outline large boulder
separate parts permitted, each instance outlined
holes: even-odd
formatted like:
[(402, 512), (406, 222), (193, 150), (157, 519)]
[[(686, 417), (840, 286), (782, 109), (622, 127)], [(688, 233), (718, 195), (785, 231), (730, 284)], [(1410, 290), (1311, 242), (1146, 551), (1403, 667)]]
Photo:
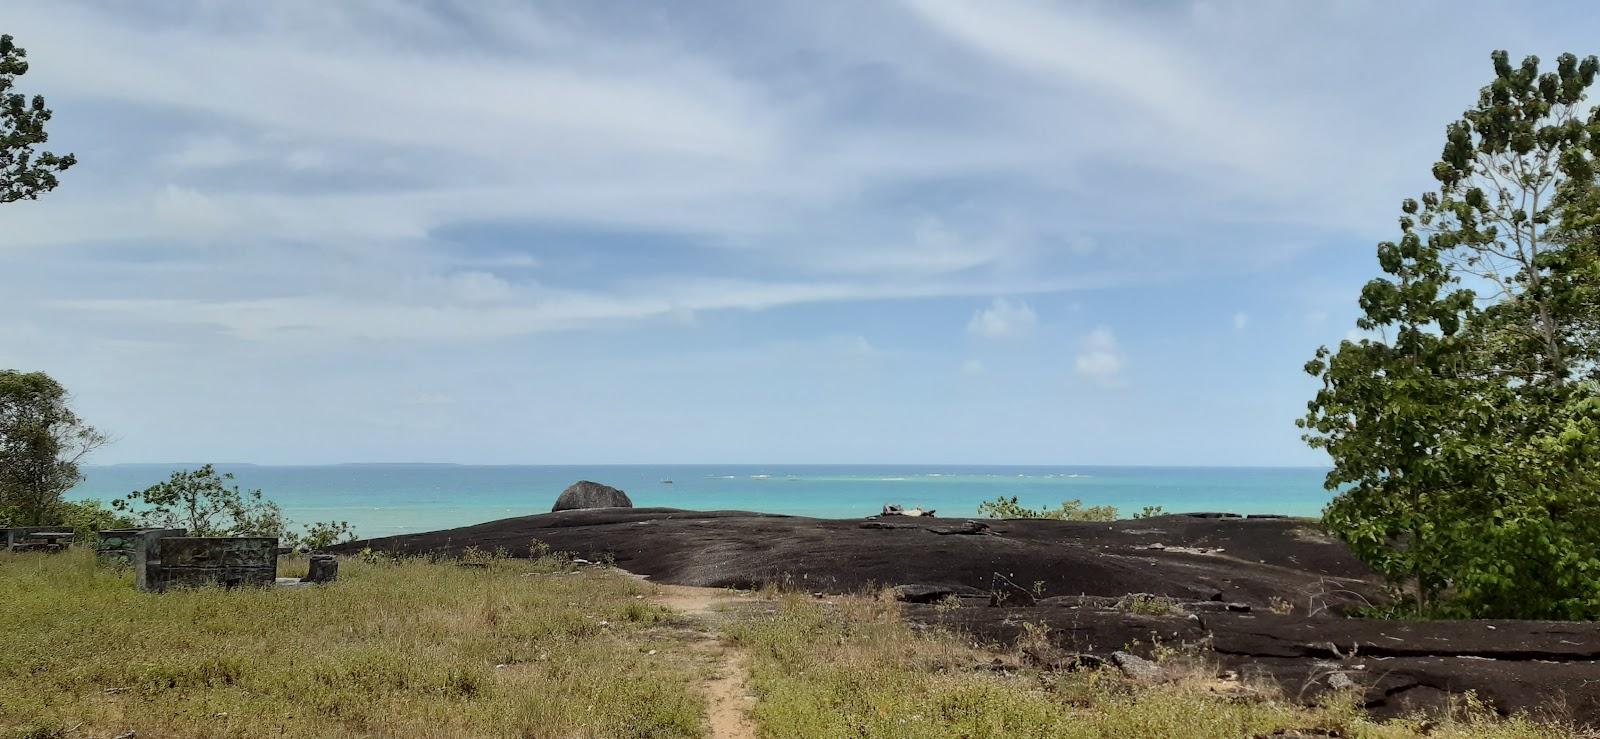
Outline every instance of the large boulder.
[(603, 508), (632, 508), (633, 504), (624, 491), (591, 481), (583, 480), (572, 485), (562, 492), (552, 508), (552, 512), (569, 510)]

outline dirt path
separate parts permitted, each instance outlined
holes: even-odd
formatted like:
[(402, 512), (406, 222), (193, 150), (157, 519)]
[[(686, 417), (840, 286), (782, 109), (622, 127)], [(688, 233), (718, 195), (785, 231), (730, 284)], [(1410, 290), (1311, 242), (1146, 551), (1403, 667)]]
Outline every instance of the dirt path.
[(719, 739), (743, 739), (757, 737), (755, 725), (748, 712), (753, 703), (746, 657), (723, 643), (720, 637), (720, 627), (727, 617), (724, 608), (748, 599), (731, 590), (671, 585), (656, 585), (657, 591), (652, 599), (654, 603), (685, 614), (703, 626), (688, 643), (689, 648), (706, 655), (715, 665), (715, 673), (700, 686), (707, 700), (707, 721), (710, 730), (709, 736)]

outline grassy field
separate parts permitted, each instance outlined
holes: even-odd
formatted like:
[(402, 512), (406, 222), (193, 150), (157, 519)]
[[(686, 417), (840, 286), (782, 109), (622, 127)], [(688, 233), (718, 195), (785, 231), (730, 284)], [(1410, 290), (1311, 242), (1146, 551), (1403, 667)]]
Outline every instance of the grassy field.
[[(752, 654), (756, 720), (773, 737), (1116, 737), (1123, 739), (1170, 737), (1189, 739), (1271, 736), (1282, 730), (1289, 736), (1404, 737), (1410, 736), (1539, 739), (1577, 735), (1567, 728), (1519, 719), (1507, 720), (1466, 703), (1455, 716), (1379, 723), (1366, 718), (1350, 695), (1310, 709), (1287, 700), (1272, 687), (1217, 680), (1216, 671), (1198, 663), (1175, 669), (1181, 679), (1157, 686), (1131, 684), (1113, 671), (1047, 672), (1025, 669), (975, 670), (996, 657), (944, 632), (916, 630), (900, 619), (897, 605), (867, 598), (836, 599), (830, 605), (805, 596), (783, 596), (775, 615), (746, 619), (730, 631), (734, 642)], [(1174, 667), (1186, 661), (1183, 655), (1172, 655)]]
[[(533, 561), (482, 557), (465, 566), (453, 562), (345, 560), (338, 584), (311, 588), (177, 591), (158, 596), (134, 591), (128, 571), (95, 566), (86, 550), (62, 555), (0, 555), (0, 737), (113, 737), (134, 729), (139, 737), (699, 737), (708, 730), (706, 689), (718, 664), (703, 647), (719, 643), (706, 624), (721, 624), (721, 643), (749, 669), (748, 706), (762, 735), (780, 737), (1247, 737), (1299, 730), (1302, 736), (1541, 738), (1577, 735), (1561, 727), (1499, 718), (1466, 705), (1457, 716), (1381, 723), (1368, 720), (1349, 699), (1307, 709), (1265, 687), (1218, 680), (1214, 671), (1196, 667), (1176, 682), (1155, 686), (1132, 684), (1113, 671), (1045, 672), (1022, 667), (1017, 655), (979, 649), (953, 634), (912, 628), (893, 603), (870, 597), (817, 598), (775, 592), (741, 599), (723, 591), (706, 596), (729, 610), (699, 623), (650, 603), (658, 589), (613, 570), (572, 567), (556, 557)], [(998, 658), (1011, 670), (978, 669)]]
[(414, 560), (390, 563), (345, 562), (335, 586), (288, 589), (197, 590), (154, 595), (134, 591), (129, 571), (96, 567), (88, 551), (58, 555), (0, 555), (0, 737), (110, 737), (134, 728), (140, 737), (539, 736), (699, 737), (703, 704), (693, 686), (704, 666), (670, 657), (657, 622), (666, 612), (643, 601), (650, 586), (616, 574), (563, 567), (558, 560), (487, 560), (481, 568)]

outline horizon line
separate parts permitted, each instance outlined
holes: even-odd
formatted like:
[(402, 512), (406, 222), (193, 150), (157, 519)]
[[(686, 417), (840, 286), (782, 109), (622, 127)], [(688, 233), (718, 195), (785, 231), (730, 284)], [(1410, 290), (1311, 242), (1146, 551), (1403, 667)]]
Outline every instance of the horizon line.
[(491, 463), (422, 461), (357, 461), (309, 463), (281, 462), (264, 463), (239, 461), (201, 462), (156, 461), (147, 462), (83, 463), (80, 467), (153, 466), (200, 466), (206, 464), (218, 466), (294, 467), (383, 466), (496, 467), (782, 467), (954, 467), (1121, 468), (1241, 469), (1328, 469), (1332, 465), (1246, 464), (1132, 464), (1054, 463), (972, 463), (884, 462), (880, 463), (846, 462), (690, 462), (657, 463), (651, 462)]

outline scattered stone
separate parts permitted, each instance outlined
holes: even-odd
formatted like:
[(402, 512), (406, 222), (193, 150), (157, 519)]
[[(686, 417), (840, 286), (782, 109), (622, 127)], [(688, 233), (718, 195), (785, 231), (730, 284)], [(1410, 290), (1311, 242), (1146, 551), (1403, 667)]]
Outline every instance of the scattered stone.
[(1135, 549), (1187, 554), (1198, 554), (1203, 555), (1220, 553), (1226, 550), (1219, 547), (1197, 547), (1175, 546), (1166, 545), (1161, 543), (1154, 543), (1147, 545), (1135, 547)]
[(633, 504), (623, 490), (586, 480), (582, 480), (566, 488), (560, 495), (552, 508), (552, 512), (587, 509), (608, 508), (632, 508)]
[(1343, 672), (1334, 672), (1328, 679), (1329, 688), (1339, 691), (1343, 691), (1359, 687), (1358, 683), (1352, 679), (1349, 675)]
[(327, 583), (335, 581), (338, 575), (339, 563), (333, 555), (310, 555), (308, 574), (302, 581), (312, 583)]
[(1142, 682), (1154, 682), (1159, 680), (1164, 676), (1160, 666), (1152, 661), (1126, 652), (1119, 651), (1111, 653), (1111, 662), (1128, 678)]
[(1074, 595), (1072, 596), (1054, 596), (1036, 599), (1036, 606), (1070, 608), (1081, 608), (1101, 610), (1115, 610), (1122, 599), (1118, 597), (1083, 595)]
[(889, 523), (878, 521), (867, 521), (860, 524), (858, 528), (862, 529), (877, 530), (904, 529), (917, 529), (922, 527), (910, 524), (898, 523)]
[(996, 535), (988, 524), (970, 520), (955, 526), (930, 528), (926, 530), (939, 535)]
[(1179, 607), (1185, 611), (1199, 613), (1231, 612), (1236, 613), (1248, 613), (1252, 611), (1252, 607), (1247, 603), (1219, 601), (1190, 601), (1180, 603)]
[(899, 505), (889, 504), (883, 507), (880, 517), (904, 516), (907, 517), (934, 517), (935, 511), (930, 509), (925, 511), (919, 507), (906, 509)]

